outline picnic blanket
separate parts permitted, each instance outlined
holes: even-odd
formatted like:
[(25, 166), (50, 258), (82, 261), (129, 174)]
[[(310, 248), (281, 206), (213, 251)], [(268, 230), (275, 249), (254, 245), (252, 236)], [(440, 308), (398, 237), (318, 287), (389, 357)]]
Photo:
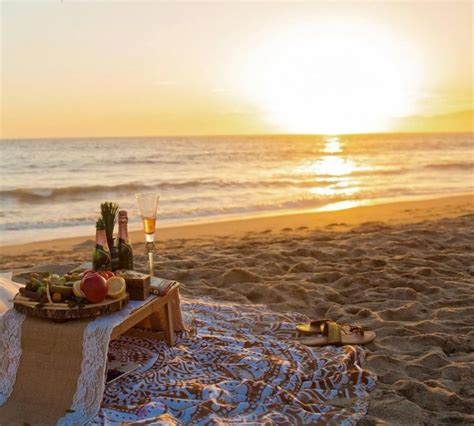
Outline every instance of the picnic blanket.
[(109, 349), (111, 357), (118, 360), (142, 363), (143, 367), (125, 378), (106, 386), (100, 412), (91, 424), (116, 424), (122, 422), (165, 424), (329, 424), (352, 425), (365, 415), (368, 408), (368, 393), (375, 385), (375, 376), (361, 368), (367, 351), (361, 346), (309, 348), (295, 342), (295, 323), (308, 320), (305, 316), (297, 314), (277, 314), (260, 305), (247, 305), (218, 303), (207, 300), (181, 299), (182, 312), (190, 330), (179, 338), (175, 347), (170, 348), (163, 342), (124, 336), (112, 342)]

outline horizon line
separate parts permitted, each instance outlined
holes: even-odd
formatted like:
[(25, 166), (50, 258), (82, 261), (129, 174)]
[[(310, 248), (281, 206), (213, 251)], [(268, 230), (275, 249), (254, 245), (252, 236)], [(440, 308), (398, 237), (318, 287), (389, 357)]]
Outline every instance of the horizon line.
[(93, 139), (128, 139), (135, 138), (140, 139), (163, 138), (208, 138), (231, 137), (263, 137), (282, 136), (305, 137), (316, 137), (354, 136), (373, 135), (415, 134), (463, 134), (474, 133), (474, 129), (469, 130), (451, 131), (381, 131), (367, 132), (345, 133), (244, 133), (228, 134), (224, 133), (220, 134), (165, 134), (143, 135), (132, 135), (120, 136), (116, 135), (98, 136), (49, 136), (27, 137), (0, 137), (0, 142), (10, 141), (33, 140), (41, 141), (46, 139), (53, 140), (70, 140)]

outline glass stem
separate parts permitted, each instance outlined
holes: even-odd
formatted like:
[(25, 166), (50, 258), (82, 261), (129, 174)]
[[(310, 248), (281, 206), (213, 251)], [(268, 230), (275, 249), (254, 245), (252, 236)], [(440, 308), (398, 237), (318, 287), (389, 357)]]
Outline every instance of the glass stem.
[(153, 251), (149, 251), (148, 255), (149, 259), (149, 264), (150, 276), (153, 277), (154, 275), (154, 264), (153, 255)]
[(155, 276), (154, 275), (154, 241), (150, 242), (148, 242), (146, 243), (146, 247), (148, 252), (149, 264), (149, 272), (151, 277)]

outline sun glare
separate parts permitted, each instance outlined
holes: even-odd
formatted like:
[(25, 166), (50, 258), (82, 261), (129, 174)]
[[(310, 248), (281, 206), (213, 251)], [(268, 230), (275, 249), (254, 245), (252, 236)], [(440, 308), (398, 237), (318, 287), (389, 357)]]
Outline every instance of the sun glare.
[(242, 67), (241, 86), (246, 95), (262, 112), (273, 127), (286, 132), (331, 134), (386, 130), (394, 116), (406, 115), (412, 112), (419, 79), (419, 61), (413, 45), (407, 45), (403, 40), (374, 27), (338, 23), (336, 28), (302, 28), (277, 34), (256, 46)]

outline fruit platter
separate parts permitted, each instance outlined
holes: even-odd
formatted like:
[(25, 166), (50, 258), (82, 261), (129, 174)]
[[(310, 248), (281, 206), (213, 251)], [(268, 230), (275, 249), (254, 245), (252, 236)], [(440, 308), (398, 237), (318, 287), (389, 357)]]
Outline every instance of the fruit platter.
[(129, 296), (126, 290), (126, 282), (121, 271), (112, 272), (110, 271), (76, 270), (63, 275), (53, 274), (46, 272), (34, 272), (26, 274), (23, 278), (25, 285), (12, 300), (16, 310), (29, 316), (52, 319), (56, 321), (62, 321), (73, 319), (89, 318), (111, 313), (121, 309), (129, 302)]

